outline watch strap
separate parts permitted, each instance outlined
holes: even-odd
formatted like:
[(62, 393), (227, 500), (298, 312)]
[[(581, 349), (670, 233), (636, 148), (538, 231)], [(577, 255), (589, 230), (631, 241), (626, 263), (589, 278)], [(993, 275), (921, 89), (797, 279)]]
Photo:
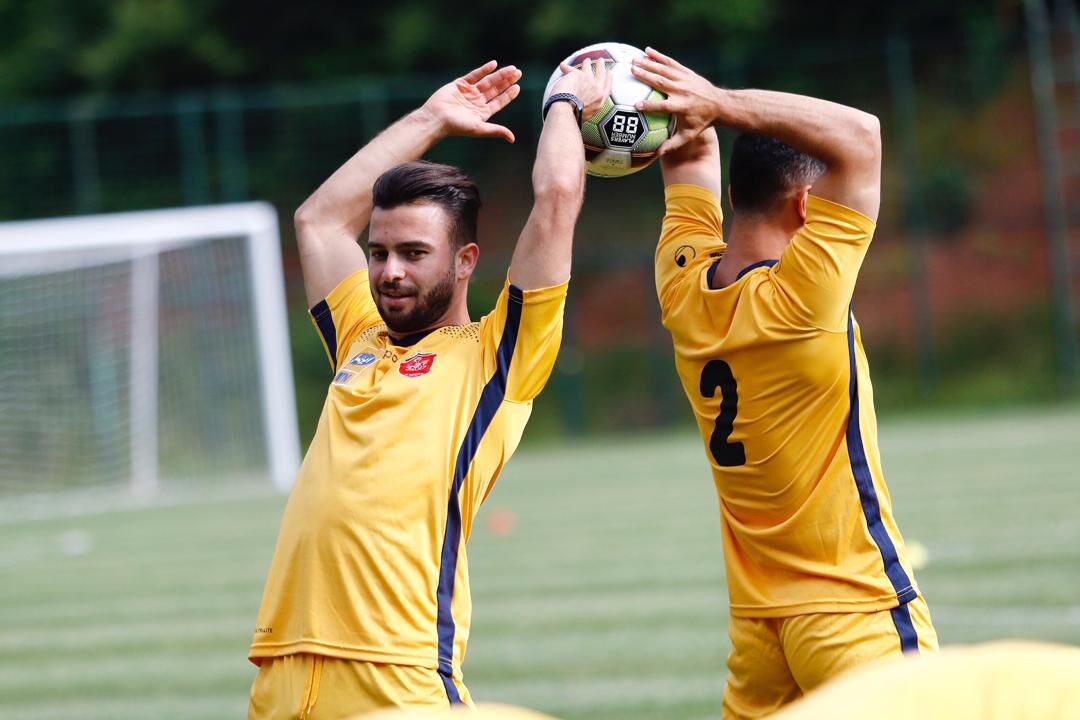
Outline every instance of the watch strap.
[(552, 94), (545, 102), (542, 111), (542, 117), (545, 121), (551, 106), (558, 102), (567, 102), (573, 105), (575, 109), (575, 113), (579, 126), (582, 124), (582, 116), (584, 108), (582, 100), (572, 93), (564, 92)]

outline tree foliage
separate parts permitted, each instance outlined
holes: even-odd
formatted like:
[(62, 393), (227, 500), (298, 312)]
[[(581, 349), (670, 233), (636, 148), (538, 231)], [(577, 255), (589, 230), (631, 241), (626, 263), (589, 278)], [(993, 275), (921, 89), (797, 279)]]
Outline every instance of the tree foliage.
[(528, 5), (495, 0), (472, 0), (465, 4), (436, 1), (267, 3), (249, 0), (0, 0), (0, 98), (10, 100), (88, 92), (166, 91), (215, 85), (315, 81), (330, 77), (458, 70), (492, 57), (524, 66), (550, 66), (556, 59), (585, 44), (608, 39), (661, 48), (693, 61), (704, 59), (711, 65), (758, 63), (784, 64), (792, 48), (829, 50), (878, 48), (892, 32), (906, 32), (924, 46), (957, 43), (990, 52), (1017, 28), (1019, 14), (1016, 0), (960, 0), (946, 4), (933, 0), (886, 3), (841, 0), (823, 5), (792, 0), (673, 0), (663, 4), (633, 0), (587, 3), (576, 0), (536, 0)]

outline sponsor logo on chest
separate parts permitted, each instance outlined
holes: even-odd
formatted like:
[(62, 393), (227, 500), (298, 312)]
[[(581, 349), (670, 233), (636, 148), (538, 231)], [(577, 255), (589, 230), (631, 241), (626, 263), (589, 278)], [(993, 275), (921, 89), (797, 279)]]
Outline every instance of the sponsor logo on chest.
[(431, 369), (436, 358), (436, 354), (422, 353), (417, 353), (411, 357), (403, 360), (399, 366), (399, 370), (400, 374), (406, 377), (413, 378), (427, 374)]
[(351, 359), (349, 364), (355, 366), (367, 366), (373, 364), (376, 360), (376, 356), (369, 352), (364, 352), (355, 356)]
[(335, 376), (332, 384), (337, 385), (346, 385), (355, 377), (357, 373), (347, 370), (340, 370)]

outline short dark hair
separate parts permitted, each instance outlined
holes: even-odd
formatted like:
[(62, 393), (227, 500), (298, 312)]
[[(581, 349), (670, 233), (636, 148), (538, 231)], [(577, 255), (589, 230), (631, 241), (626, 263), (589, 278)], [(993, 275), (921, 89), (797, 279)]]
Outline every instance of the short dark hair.
[(734, 141), (729, 167), (731, 201), (736, 212), (759, 214), (769, 213), (777, 207), (786, 193), (797, 186), (812, 185), (826, 170), (825, 164), (820, 161), (768, 136), (741, 132)]
[(477, 241), (478, 215), (481, 203), (478, 189), (473, 181), (461, 170), (452, 166), (425, 161), (416, 161), (396, 165), (380, 175), (373, 186), (373, 202), (375, 207), (389, 209), (406, 204), (425, 202), (433, 203), (443, 208), (451, 218), (450, 240), (455, 249)]

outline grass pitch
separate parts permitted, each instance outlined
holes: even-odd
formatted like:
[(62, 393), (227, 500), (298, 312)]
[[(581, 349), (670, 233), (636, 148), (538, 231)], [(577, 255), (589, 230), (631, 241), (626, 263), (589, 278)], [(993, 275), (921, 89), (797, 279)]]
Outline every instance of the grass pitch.
[[(566, 719), (718, 717), (728, 648), (726, 602), (716, 501), (699, 438), (690, 430), (527, 448), (515, 457), (479, 518), (469, 547), (476, 609), (465, 675), (475, 699), (525, 705)], [(259, 496), (31, 521), (8, 518), (0, 523), (0, 717), (104, 719), (243, 717), (254, 671), (244, 658), (284, 500), (277, 496)], [(929, 563), (917, 573), (943, 643), (961, 643), (1015, 636), (1080, 644), (1080, 409), (1074, 407), (975, 417), (916, 418), (886, 422), (881, 430), (885, 467), (899, 523), (909, 543), (925, 545)]]

